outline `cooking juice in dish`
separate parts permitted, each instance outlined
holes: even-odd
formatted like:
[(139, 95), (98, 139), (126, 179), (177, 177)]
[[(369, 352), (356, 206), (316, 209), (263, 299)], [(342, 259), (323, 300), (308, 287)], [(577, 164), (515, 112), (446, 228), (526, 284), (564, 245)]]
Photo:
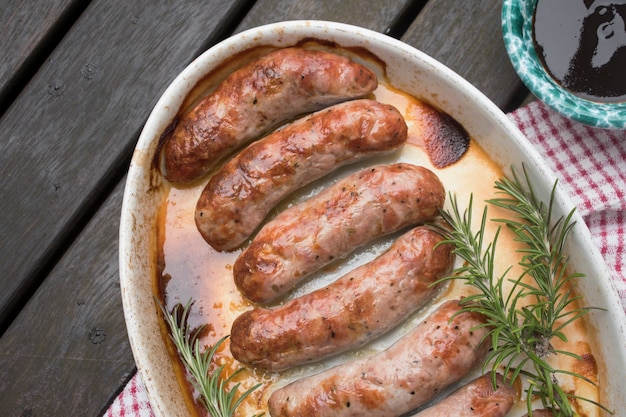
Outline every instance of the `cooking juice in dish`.
[[(217, 252), (204, 241), (197, 229), (194, 220), (195, 206), (207, 180), (182, 189), (170, 185), (162, 205), (158, 228), (160, 270), (157, 286), (162, 301), (170, 312), (177, 304), (185, 304), (191, 299), (195, 300), (189, 319), (190, 328), (205, 327), (201, 340), (204, 346), (210, 346), (230, 333), (231, 324), (239, 314), (254, 307), (252, 303), (244, 299), (235, 285), (232, 274), (233, 264), (242, 250), (238, 249), (231, 252)], [(501, 167), (488, 156), (472, 138), (467, 151), (460, 160), (440, 170), (434, 166), (423, 148), (423, 124), (418, 122), (424, 111), (424, 103), (381, 82), (373, 98), (396, 107), (405, 117), (409, 129), (408, 142), (401, 151), (392, 155), (365, 161), (344, 168), (295, 192), (279, 205), (270, 217), (290, 204), (305, 200), (336, 179), (365, 166), (381, 163), (407, 162), (427, 167), (437, 174), (448, 192), (456, 196), (462, 208), (473, 195), (474, 203), (474, 224), (479, 224), (485, 200), (494, 197), (493, 183), (504, 175)], [(440, 302), (468, 294), (468, 287), (453, 280), (439, 291), (432, 301), (391, 332), (356, 351), (339, 355), (316, 364), (302, 366), (278, 373), (246, 368), (236, 381), (243, 383), (240, 392), (262, 381), (262, 387), (251, 394), (238, 410), (236, 415), (242, 417), (267, 412), (267, 400), (273, 390), (299, 378), (315, 373), (359, 356), (383, 350), (405, 334), (431, 312)], [(337, 261), (322, 269), (288, 295), (289, 299), (319, 288), (382, 253), (398, 233), (357, 250), (345, 259)], [(510, 266), (515, 266), (518, 260), (515, 250), (518, 246), (504, 229), (498, 247), (497, 273), (501, 273)], [(568, 328), (569, 349), (594, 362), (591, 348), (586, 341), (586, 330), (581, 320)], [(172, 358), (179, 366), (179, 379), (187, 394), (191, 412), (200, 416), (207, 415), (194, 400), (195, 394), (186, 380), (185, 372), (172, 347)], [(225, 365), (225, 374), (230, 374), (241, 366), (231, 355), (227, 340), (217, 354), (217, 363)], [(492, 218), (506, 216), (497, 209), (489, 207)], [(490, 226), (486, 231), (486, 239), (492, 239), (497, 228)], [(592, 416), (597, 414), (597, 409), (591, 407), (582, 414)], [(564, 357), (561, 366), (570, 369), (574, 366)], [(519, 406), (511, 415), (524, 415), (523, 406)], [(594, 387), (586, 396), (597, 399), (598, 394)], [(570, 388), (575, 391), (582, 389), (573, 382)], [(590, 373), (595, 379), (597, 369)], [(448, 200), (444, 208), (451, 209)]]

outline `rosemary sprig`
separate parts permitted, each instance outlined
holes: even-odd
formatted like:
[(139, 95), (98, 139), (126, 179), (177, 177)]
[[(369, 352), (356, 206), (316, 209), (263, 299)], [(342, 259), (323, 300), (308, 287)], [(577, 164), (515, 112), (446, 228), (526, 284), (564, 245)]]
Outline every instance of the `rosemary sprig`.
[[(244, 368), (239, 368), (227, 378), (220, 378), (225, 365), (219, 366), (212, 371), (210, 369), (215, 353), (229, 336), (225, 336), (209, 349), (202, 351), (199, 338), (203, 326), (192, 331), (189, 327), (188, 322), (192, 300), (190, 300), (184, 308), (180, 303), (176, 305), (170, 314), (162, 304), (158, 302), (163, 313), (170, 330), (170, 336), (176, 347), (184, 366), (191, 375), (191, 383), (200, 394), (200, 402), (206, 409), (211, 417), (232, 417), (235, 411), (248, 395), (262, 385), (261, 383), (255, 385), (238, 396), (240, 383), (236, 383), (232, 388), (228, 389), (229, 384)], [(261, 417), (263, 413), (252, 417)]]
[[(537, 198), (524, 168), (524, 185), (513, 169), (513, 179), (503, 178), (494, 185), (500, 196), (486, 202), (514, 213), (513, 219), (493, 219), (515, 232), (515, 240), (524, 244), (520, 265), (524, 271), (517, 279), (508, 279), (511, 267), (497, 277), (494, 270), (497, 241), (501, 230), (499, 226), (491, 242), (484, 242), (488, 215), (485, 206), (480, 226), (474, 233), (471, 220), (473, 200), (471, 195), (467, 210), (461, 215), (455, 195), (451, 197), (451, 212), (442, 211), (442, 216), (451, 228), (438, 227), (448, 244), (453, 244), (454, 252), (465, 262), (444, 280), (460, 279), (479, 290), (463, 299), (464, 311), (474, 311), (486, 316), (492, 342), (492, 348), (483, 366), (494, 372), (502, 366), (510, 382), (522, 374), (527, 380), (526, 398), (528, 410), (532, 412), (532, 400), (539, 396), (545, 408), (551, 409), (556, 417), (574, 417), (571, 400), (587, 401), (607, 410), (595, 402), (566, 392), (559, 386), (558, 377), (567, 375), (593, 383), (582, 375), (553, 368), (547, 361), (548, 355), (559, 354), (579, 358), (576, 354), (554, 348), (550, 341), (555, 337), (565, 341), (564, 327), (588, 313), (592, 308), (573, 306), (581, 298), (573, 295), (567, 283), (584, 275), (568, 271), (568, 258), (563, 252), (564, 244), (575, 223), (572, 219), (574, 211), (552, 223), (552, 217), (555, 201), (556, 181), (547, 207)], [(504, 288), (505, 281), (513, 285), (507, 294)]]

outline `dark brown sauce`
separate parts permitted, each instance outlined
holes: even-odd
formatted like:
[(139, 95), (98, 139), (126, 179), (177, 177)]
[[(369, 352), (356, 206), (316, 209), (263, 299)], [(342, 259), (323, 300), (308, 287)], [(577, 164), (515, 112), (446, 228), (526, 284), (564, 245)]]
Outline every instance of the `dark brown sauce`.
[(560, 1), (550, 0), (538, 0), (533, 21), (533, 39), (539, 59), (550, 75), (567, 90), (585, 99), (600, 102), (626, 102), (626, 5), (623, 0), (587, 0), (576, 2), (569, 0)]

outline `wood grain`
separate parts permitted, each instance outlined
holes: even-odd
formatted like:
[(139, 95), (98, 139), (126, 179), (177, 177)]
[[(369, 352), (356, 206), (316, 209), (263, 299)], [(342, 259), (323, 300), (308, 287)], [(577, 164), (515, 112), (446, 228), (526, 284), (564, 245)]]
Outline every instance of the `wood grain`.
[(500, 13), (500, 3), (489, 0), (462, 1), (452, 0), (430, 0), (401, 39), (445, 64), (470, 82), (502, 109), (506, 111), (510, 110), (518, 104), (520, 95), (525, 96), (525, 88), (512, 67), (503, 43)]
[(326, 20), (356, 25), (383, 33), (387, 32), (405, 10), (415, 2), (410, 0), (379, 1), (363, 0), (304, 0), (300, 1), (284, 0), (258, 0), (237, 28), (236, 32), (262, 25), (277, 22), (291, 20)]
[(30, 2), (22, 0), (3, 0), (0, 10), (0, 72), (0, 115), (6, 107), (11, 98), (18, 92), (33, 74), (62, 34), (67, 25), (82, 11), (86, 2), (75, 0), (53, 0), (42, 2)]
[(224, 36), (233, 19), (248, 3), (244, 0), (230, 2), (198, 0), (182, 2), (124, 1), (93, 1), (45, 63), (0, 120), (0, 129), (3, 133), (0, 149), (1, 200), (0, 273), (4, 279), (0, 280), (0, 329), (4, 328), (61, 253), (67, 241), (72, 239), (101, 202), (103, 190), (118, 180), (126, 168), (139, 132), (151, 109), (172, 79), (201, 51)]
[(32, 416), (94, 416), (102, 414), (117, 391), (130, 377), (134, 370), (134, 363), (127, 336), (122, 311), (118, 271), (118, 240), (119, 218), (124, 182), (120, 182), (81, 235), (68, 250), (24, 309), (0, 340), (0, 415), (7, 417)]

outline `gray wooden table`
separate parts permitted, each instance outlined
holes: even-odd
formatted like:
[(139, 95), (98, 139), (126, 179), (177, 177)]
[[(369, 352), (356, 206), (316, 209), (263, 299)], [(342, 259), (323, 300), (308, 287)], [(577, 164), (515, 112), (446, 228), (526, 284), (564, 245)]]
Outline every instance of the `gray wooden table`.
[(508, 62), (501, 37), (500, 3), (492, 0), (397, 0), (393, 1), (351, 0), (197, 0), (158, 2), (147, 0), (49, 0), (45, 1), (3, 0), (0, 10), (0, 290), (0, 415), (8, 417), (29, 416), (100, 416), (135, 371), (123, 317), (118, 276), (118, 228), (125, 174), (138, 136), (153, 105), (174, 77), (196, 56), (224, 38), (254, 26), (283, 20), (304, 19), (332, 20), (363, 26), (399, 39), (433, 56), (469, 80), (506, 112), (517, 108), (530, 96)]

